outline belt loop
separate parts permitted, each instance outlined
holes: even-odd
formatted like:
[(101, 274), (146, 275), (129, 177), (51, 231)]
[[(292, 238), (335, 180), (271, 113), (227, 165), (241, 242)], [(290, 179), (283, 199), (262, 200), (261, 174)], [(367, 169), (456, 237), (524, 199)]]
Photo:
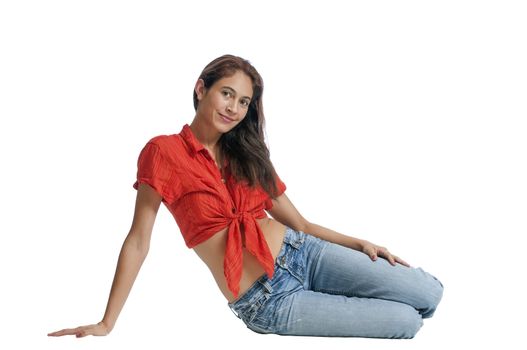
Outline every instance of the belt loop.
[(266, 281), (260, 282), (265, 288), (266, 289), (268, 293), (272, 293), (273, 289), (271, 285), (268, 281), (267, 279)]

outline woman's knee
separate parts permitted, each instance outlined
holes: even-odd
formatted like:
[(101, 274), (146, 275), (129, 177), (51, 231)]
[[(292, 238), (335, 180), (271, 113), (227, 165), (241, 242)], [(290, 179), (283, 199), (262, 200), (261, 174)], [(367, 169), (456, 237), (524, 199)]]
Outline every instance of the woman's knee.
[(423, 320), (421, 316), (417, 311), (417, 310), (410, 306), (409, 306), (403, 311), (401, 311), (400, 317), (398, 321), (398, 325), (399, 331), (395, 338), (409, 339), (414, 338), (417, 333), (423, 325)]
[(426, 288), (423, 289), (424, 307), (420, 308), (419, 310), (421, 314), (422, 318), (428, 318), (432, 317), (436, 310), (441, 300), (443, 295), (444, 287), (442, 283), (434, 275), (428, 274), (430, 276), (429, 281)]

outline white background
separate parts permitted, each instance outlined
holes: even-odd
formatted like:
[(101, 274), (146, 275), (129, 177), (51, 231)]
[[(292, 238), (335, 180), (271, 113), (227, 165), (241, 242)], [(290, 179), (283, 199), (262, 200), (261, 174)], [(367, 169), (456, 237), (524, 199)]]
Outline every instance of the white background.
[[(304, 0), (295, 2), (203, 1), (170, 2), (150, 1), (3, 1), (0, 6), (0, 179), (2, 183), (0, 265), (0, 349), (50, 349), (185, 348), (196, 345), (235, 349), (303, 348), (362, 349), (436, 349), (526, 344), (522, 334), (525, 326), (524, 247), (519, 238), (527, 232), (527, 125), (526, 12), (520, 1), (367, 1), (361, 3)], [(444, 301), (413, 340), (394, 340), (265, 336), (251, 332), (231, 312), (205, 265), (185, 245), (178, 228), (165, 206), (161, 206), (154, 229), (151, 250), (112, 333), (106, 337), (46, 337), (47, 332), (97, 322), (102, 318), (121, 245), (130, 227), (136, 195), (133, 185), (139, 151), (151, 136), (177, 133), (193, 119), (192, 88), (205, 64), (227, 52), (249, 59), (263, 76), (267, 140), (274, 165), (288, 188), (286, 193), (306, 219), (339, 232), (387, 246), (394, 253), (440, 278), (445, 286)]]

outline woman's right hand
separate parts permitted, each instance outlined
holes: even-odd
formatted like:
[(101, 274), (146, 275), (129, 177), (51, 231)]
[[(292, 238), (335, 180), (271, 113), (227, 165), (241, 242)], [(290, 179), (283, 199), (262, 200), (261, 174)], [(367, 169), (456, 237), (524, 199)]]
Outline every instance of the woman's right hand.
[(74, 335), (78, 338), (88, 336), (86, 335), (100, 336), (104, 336), (109, 334), (111, 330), (101, 321), (100, 323), (94, 324), (77, 327), (78, 328), (63, 329), (59, 331), (48, 333), (48, 336), (55, 336)]

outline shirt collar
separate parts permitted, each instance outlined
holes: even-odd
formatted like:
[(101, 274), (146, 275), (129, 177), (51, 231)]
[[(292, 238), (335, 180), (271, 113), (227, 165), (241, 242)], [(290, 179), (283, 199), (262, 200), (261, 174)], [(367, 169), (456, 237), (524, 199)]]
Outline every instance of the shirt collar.
[(180, 134), (187, 145), (191, 151), (191, 154), (194, 156), (200, 151), (205, 148), (204, 147), (199, 141), (193, 133), (188, 124), (185, 124), (182, 129), (180, 133)]
[[(193, 157), (200, 151), (205, 149), (203, 145), (196, 137), (193, 133), (190, 127), (187, 122), (183, 127), (180, 133), (184, 141), (187, 145), (188, 146)], [(229, 164), (229, 158), (225, 159), (225, 166), (226, 168)]]

